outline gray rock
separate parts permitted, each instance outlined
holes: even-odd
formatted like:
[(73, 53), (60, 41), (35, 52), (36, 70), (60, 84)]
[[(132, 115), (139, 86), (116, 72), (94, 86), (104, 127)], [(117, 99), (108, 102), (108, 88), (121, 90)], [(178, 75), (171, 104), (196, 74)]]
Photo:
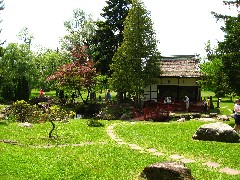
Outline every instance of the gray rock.
[(219, 120), (226, 121), (230, 121), (228, 116), (224, 115), (221, 115), (217, 116), (218, 121)]
[(5, 115), (0, 113), (0, 120), (1, 120), (5, 119)]
[(209, 117), (217, 117), (217, 113), (211, 113), (210, 112)]
[(215, 122), (216, 120), (217, 119), (211, 118), (207, 117), (209, 118), (205, 117), (203, 117), (198, 119), (199, 121), (210, 122)]
[(239, 141), (239, 137), (237, 132), (230, 126), (224, 123), (220, 122), (216, 122), (216, 123), (205, 124), (199, 127), (199, 128), (195, 133), (192, 138), (198, 140), (215, 141), (224, 142), (228, 142), (235, 143)]
[(193, 113), (191, 114), (192, 118), (201, 118), (201, 114), (199, 113)]
[(185, 167), (183, 163), (179, 162), (180, 163), (174, 162), (165, 162), (161, 163), (158, 163), (150, 165), (144, 168), (143, 172), (141, 173), (141, 177), (148, 180), (192, 180), (194, 179), (191, 174), (191, 170), (189, 168)]
[(187, 120), (185, 118), (181, 118), (176, 121), (178, 122), (185, 122)]
[(19, 126), (24, 127), (30, 127), (34, 126), (30, 123), (26, 122), (22, 123), (20, 123)]
[(120, 118), (120, 120), (130, 120), (132, 118), (128, 115), (130, 114), (125, 114), (127, 113), (123, 114)]

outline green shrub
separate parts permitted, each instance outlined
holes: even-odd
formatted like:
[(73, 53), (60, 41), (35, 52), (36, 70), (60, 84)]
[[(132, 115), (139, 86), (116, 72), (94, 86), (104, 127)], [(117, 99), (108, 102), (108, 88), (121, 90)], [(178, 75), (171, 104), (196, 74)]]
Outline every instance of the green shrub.
[[(16, 121), (25, 122), (29, 122), (30, 120), (31, 115), (32, 117), (32, 112), (34, 111), (34, 107), (29, 104), (25, 101), (23, 100), (19, 100), (21, 101), (17, 101), (10, 106), (7, 110), (7, 116), (13, 118), (17, 119), (16, 120)], [(14, 117), (11, 117), (12, 116)]]
[(97, 120), (93, 119), (89, 119), (87, 123), (89, 127), (102, 127), (105, 125), (103, 124)]
[(56, 121), (61, 121), (66, 120), (75, 116), (75, 112), (71, 111), (68, 114), (67, 111), (56, 105), (54, 105), (48, 108), (44, 108), (46, 107), (46, 104), (43, 103), (41, 104), (42, 108), (39, 108), (35, 105), (31, 105), (26, 102), (23, 100), (19, 101), (16, 101), (13, 105), (8, 108), (6, 112), (8, 121), (12, 121), (27, 122), (35, 123), (41, 120), (46, 121), (51, 121), (49, 120)]
[(103, 108), (101, 112), (100, 112), (98, 116), (100, 119), (113, 120), (120, 119), (123, 114), (128, 115), (130, 118), (132, 115), (132, 110), (133, 108), (131, 104), (129, 103), (116, 103), (112, 102), (105, 105), (107, 106)]

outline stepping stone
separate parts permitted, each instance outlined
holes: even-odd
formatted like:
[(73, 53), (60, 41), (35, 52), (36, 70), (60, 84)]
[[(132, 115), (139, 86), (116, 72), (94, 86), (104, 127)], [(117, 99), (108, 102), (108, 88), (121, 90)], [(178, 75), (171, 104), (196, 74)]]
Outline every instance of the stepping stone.
[(13, 142), (10, 140), (3, 140), (4, 143), (9, 143), (9, 144)]
[(229, 168), (222, 168), (224, 169), (220, 169), (219, 172), (225, 173), (231, 175), (240, 175), (240, 171), (238, 170), (233, 169)]
[(197, 162), (195, 160), (187, 159), (181, 159), (181, 162), (186, 163), (192, 163)]
[(83, 144), (72, 144), (73, 147), (83, 146)]
[(85, 142), (84, 145), (90, 145), (94, 144), (94, 142)]
[(107, 130), (107, 134), (113, 134), (113, 130)]
[(149, 151), (147, 152), (153, 153), (158, 151), (158, 150), (154, 148), (150, 148), (145, 150)]
[(222, 166), (218, 163), (212, 162), (206, 162), (208, 163), (203, 163), (203, 165), (205, 165), (209, 167), (216, 168)]
[(123, 140), (119, 138), (115, 138), (114, 140), (118, 142), (121, 142)]
[(99, 142), (99, 144), (103, 145), (107, 144), (107, 142)]
[(208, 122), (215, 122), (217, 120), (213, 118), (200, 118), (199, 121)]
[(119, 145), (125, 145), (127, 143), (123, 142), (118, 142)]
[(118, 137), (114, 134), (109, 134), (109, 136), (113, 139), (117, 139)]
[(56, 146), (51, 145), (45, 145), (41, 147), (46, 148), (52, 148)]
[(135, 150), (143, 150), (143, 148), (135, 144), (129, 144), (130, 147)]
[(64, 147), (69, 146), (65, 144), (61, 144), (63, 145), (58, 145), (58, 147)]
[(183, 156), (176, 154), (174, 154), (169, 157), (172, 159), (180, 159), (185, 158)]
[(153, 152), (153, 155), (158, 156), (163, 156), (164, 154), (165, 153), (157, 152)]

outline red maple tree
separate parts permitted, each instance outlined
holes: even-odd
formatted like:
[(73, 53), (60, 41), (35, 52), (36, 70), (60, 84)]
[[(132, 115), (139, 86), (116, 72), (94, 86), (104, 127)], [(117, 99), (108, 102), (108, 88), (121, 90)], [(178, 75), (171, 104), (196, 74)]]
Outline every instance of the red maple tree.
[[(93, 89), (96, 83), (94, 77), (96, 77), (96, 69), (94, 66), (94, 62), (88, 57), (90, 57), (88, 53), (87, 54), (88, 48), (88, 46), (83, 45), (85, 46), (74, 46), (71, 51), (71, 56), (75, 59), (72, 63), (59, 66), (57, 71), (47, 78), (47, 81), (52, 81), (54, 80), (57, 86), (61, 88), (66, 87), (69, 89), (76, 90), (80, 96), (84, 103), (87, 103), (89, 96)], [(82, 96), (81, 90), (87, 90), (88, 94), (86, 99), (84, 100)]]

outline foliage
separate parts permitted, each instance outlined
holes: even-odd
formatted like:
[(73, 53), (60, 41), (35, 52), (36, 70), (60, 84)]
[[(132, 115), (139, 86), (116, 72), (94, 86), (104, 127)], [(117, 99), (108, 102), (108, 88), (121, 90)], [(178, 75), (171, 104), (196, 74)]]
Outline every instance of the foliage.
[(29, 84), (27, 79), (25, 78), (27, 77), (22, 76), (24, 77), (19, 78), (18, 81), (16, 89), (15, 98), (17, 99), (21, 99), (27, 101), (29, 100), (29, 97), (31, 92), (30, 88), (30, 84)]
[[(72, 19), (69, 20), (64, 22), (64, 26), (68, 34), (64, 36), (61, 40), (61, 45), (63, 50), (64, 48), (67, 52), (71, 52), (71, 54), (75, 54), (72, 52), (76, 51), (79, 52), (78, 47), (82, 47), (85, 46), (89, 47), (90, 43), (90, 40), (94, 34), (95, 30), (95, 24), (91, 16), (91, 15), (86, 14), (83, 10), (79, 9), (74, 9), (73, 11), (73, 15)], [(90, 49), (88, 49), (89, 51), (85, 53), (90, 54)]]
[(136, 95), (138, 101), (142, 90), (146, 86), (155, 82), (156, 78), (160, 73), (160, 54), (157, 49), (157, 44), (156, 35), (153, 29), (153, 25), (152, 21), (150, 17), (150, 12), (147, 11), (144, 6), (140, 0), (135, 0), (133, 4), (125, 21), (124, 26), (124, 38), (123, 42), (114, 55), (113, 59), (113, 63), (111, 69), (113, 72), (111, 82), (113, 89), (119, 93), (127, 92), (131, 95)]
[(17, 101), (12, 104), (6, 111), (7, 117), (11, 117), (9, 118), (14, 119), (17, 121), (24, 122), (30, 122), (35, 123), (39, 121), (39, 120), (48, 121), (62, 121), (66, 120), (75, 116), (75, 112), (74, 111), (70, 111), (68, 112), (59, 106), (57, 105), (53, 105), (49, 107), (49, 104), (46, 102), (42, 102), (37, 105), (31, 105), (26, 102), (27, 101), (22, 100), (21, 101)]
[[(240, 82), (240, 77), (239, 72), (240, 64), (239, 57), (240, 59), (240, 54), (239, 50), (240, 46), (240, 16), (239, 12), (236, 16), (231, 16), (219, 14), (212, 12), (215, 17), (219, 20), (224, 20), (225, 24), (225, 26), (221, 27), (221, 30), (225, 33), (224, 40), (224, 41), (218, 43), (218, 45), (217, 49), (219, 53), (217, 56), (222, 62), (223, 69), (222, 67), (223, 72), (226, 76), (227, 81), (228, 85), (232, 92), (239, 94), (240, 94), (240, 88), (239, 90)], [(225, 1), (223, 2), (227, 5), (233, 5), (237, 7), (238, 9), (239, 5), (239, 1)]]
[(26, 122), (31, 122), (32, 112), (35, 112), (33, 111), (37, 109), (35, 108), (29, 104), (25, 101), (23, 100), (19, 100), (21, 101), (17, 101), (12, 104), (12, 106), (10, 106), (7, 110), (7, 114), (8, 116), (12, 116), (17, 120), (15, 121)]
[[(1, 90), (3, 96), (10, 99), (5, 99), (8, 100), (21, 100), (23, 99), (28, 100), (29, 93), (31, 89), (31, 85), (34, 80), (35, 64), (33, 60), (33, 55), (28, 45), (24, 44), (20, 44), (20, 45), (14, 43), (10, 43), (4, 50), (4, 53), (2, 58), (0, 61), (0, 67), (2, 67), (1, 72), (0, 70), (0, 75), (2, 78), (2, 82), (0, 86), (0, 92)], [(6, 96), (6, 91), (10, 91), (10, 96)], [(26, 93), (24, 94), (20, 94), (24, 91), (26, 91)]]
[(96, 68), (98, 73), (99, 71), (102, 75), (106, 75), (110, 76), (112, 73), (110, 70), (110, 65), (112, 61), (113, 56), (117, 49), (121, 44), (123, 40), (124, 21), (128, 14), (131, 2), (130, 0), (108, 0), (106, 1), (107, 5), (103, 8), (103, 13), (101, 13), (101, 16), (105, 19), (102, 21), (100, 20), (96, 22), (97, 28), (96, 32), (92, 39), (92, 43), (91, 46), (93, 50), (93, 59), (96, 64)]
[(56, 71), (57, 71), (57, 67), (62, 65), (66, 63), (70, 63), (71, 59), (69, 55), (67, 53), (59, 51), (60, 50), (40, 49), (35, 55), (35, 59), (34, 59), (36, 66), (36, 70), (34, 74), (35, 80), (34, 84), (34, 88), (40, 89), (38, 88), (40, 88), (46, 91), (51, 90), (49, 89), (53, 88), (49, 82), (47, 84), (46, 80), (48, 76), (49, 76)]
[(23, 41), (23, 43), (29, 46), (30, 48), (31, 43), (34, 38), (35, 37), (31, 34), (30, 33), (27, 27), (23, 27), (25, 28), (21, 29), (18, 35), (18, 38)]
[(122, 115), (126, 114), (130, 117), (132, 116), (132, 112), (133, 108), (131, 104), (129, 103), (124, 103), (108, 102), (105, 107), (102, 108), (102, 109), (97, 116), (98, 118), (106, 120), (112, 120), (121, 119)]
[(87, 118), (91, 118), (96, 116), (96, 114), (98, 114), (101, 109), (101, 104), (94, 102), (90, 103), (87, 103), (89, 104), (83, 103), (79, 103), (75, 106), (73, 110), (78, 114), (80, 114), (84, 117)]
[(223, 69), (224, 69), (222, 62), (222, 61), (217, 55), (217, 50), (212, 49), (210, 43), (210, 41), (208, 41), (208, 42), (205, 49), (207, 53), (207, 58), (209, 59), (200, 65), (200, 66), (203, 77), (202, 80), (198, 80), (199, 84), (201, 84), (202, 88), (206, 90), (210, 90), (214, 92), (215, 93), (217, 97), (222, 97), (226, 95), (231, 93), (231, 89), (229, 88), (227, 79)]
[(93, 119), (89, 119), (87, 125), (90, 127), (102, 127), (105, 125), (97, 120)]
[[(77, 90), (84, 103), (88, 102), (89, 95), (93, 90), (96, 83), (94, 78), (96, 75), (96, 71), (94, 67), (94, 63), (90, 60), (85, 61), (82, 63), (79, 60), (75, 61), (70, 64), (66, 64), (62, 66), (58, 67), (58, 70), (46, 79), (49, 81), (55, 80), (55, 83), (58, 88), (66, 88), (74, 90)], [(84, 100), (81, 91), (82, 89), (87, 90), (88, 94), (87, 98), (85, 99)]]
[[(89, 38), (93, 35), (94, 31), (94, 24), (91, 18), (91, 16), (87, 16), (83, 11), (79, 9), (75, 9), (73, 12), (73, 19), (64, 23), (66, 29), (69, 34), (63, 37), (62, 42), (62, 47), (68, 51), (73, 61), (71, 63), (65, 64), (59, 67), (57, 71), (55, 71), (52, 75), (47, 78), (48, 81), (55, 80), (55, 85), (61, 90), (65, 88), (69, 90), (77, 91), (84, 103), (88, 104), (88, 100), (90, 93), (92, 93), (96, 84), (94, 77), (96, 76), (96, 70), (93, 62), (91, 58), (91, 51), (89, 47)], [(83, 98), (81, 91), (83, 90), (87, 90), (88, 94), (86, 99)]]

